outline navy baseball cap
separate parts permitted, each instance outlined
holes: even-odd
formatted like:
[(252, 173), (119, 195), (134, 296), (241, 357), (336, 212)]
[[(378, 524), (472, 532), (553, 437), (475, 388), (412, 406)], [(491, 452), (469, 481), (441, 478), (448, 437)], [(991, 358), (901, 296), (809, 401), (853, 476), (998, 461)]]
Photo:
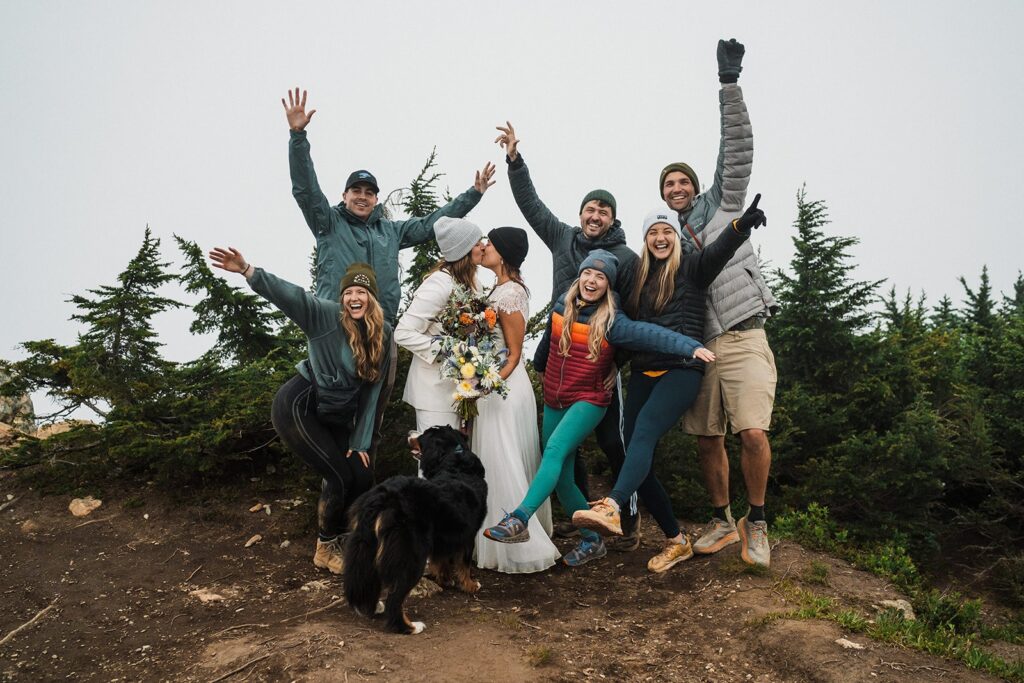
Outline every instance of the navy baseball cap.
[(379, 193), (379, 188), (375, 177), (368, 170), (357, 170), (350, 174), (346, 183), (345, 190), (346, 191), (358, 183), (367, 183), (373, 189), (375, 193)]

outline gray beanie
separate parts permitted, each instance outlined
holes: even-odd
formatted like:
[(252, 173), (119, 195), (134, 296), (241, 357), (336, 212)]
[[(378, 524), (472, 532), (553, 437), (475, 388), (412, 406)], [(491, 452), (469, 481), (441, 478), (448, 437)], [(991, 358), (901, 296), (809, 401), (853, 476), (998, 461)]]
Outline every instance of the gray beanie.
[(585, 269), (593, 269), (601, 271), (607, 278), (609, 282), (609, 287), (614, 288), (616, 281), (618, 264), (618, 260), (616, 256), (610, 252), (602, 249), (595, 249), (590, 252), (580, 265), (578, 272), (578, 276)]
[(462, 218), (442, 217), (436, 221), (434, 228), (435, 238), (443, 258), (450, 263), (458, 261), (470, 253), (473, 248), (483, 237), (482, 230), (475, 224)]
[(664, 223), (670, 226), (679, 237), (681, 234), (681, 230), (678, 215), (674, 210), (662, 207), (652, 210), (645, 218), (643, 224), (643, 234), (645, 238), (649, 229), (653, 226), (660, 223)]

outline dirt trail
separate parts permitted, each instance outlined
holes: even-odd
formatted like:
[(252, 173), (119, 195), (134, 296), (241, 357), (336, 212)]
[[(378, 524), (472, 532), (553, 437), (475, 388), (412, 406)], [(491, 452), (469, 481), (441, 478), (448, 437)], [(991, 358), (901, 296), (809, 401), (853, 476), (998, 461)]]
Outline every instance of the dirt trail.
[[(12, 494), (18, 499), (0, 514), (0, 639), (58, 599), (52, 610), (0, 646), (0, 680), (336, 681), (475, 681), (502, 682), (590, 680), (629, 681), (995, 681), (958, 663), (883, 645), (819, 620), (757, 619), (794, 608), (788, 586), (836, 598), (870, 617), (879, 601), (901, 597), (880, 579), (788, 542), (774, 548), (772, 571), (760, 577), (744, 571), (735, 546), (711, 558), (695, 558), (658, 577), (646, 571), (646, 561), (659, 547), (656, 529), (645, 522), (645, 540), (640, 552), (610, 556), (575, 571), (562, 567), (535, 576), (508, 576), (477, 570), (483, 588), (475, 597), (451, 592), (410, 600), (410, 616), (428, 623), (424, 635), (403, 637), (380, 632), (379, 623), (359, 618), (341, 604), (304, 618), (340, 597), (340, 582), (312, 567), (311, 494), (301, 504), (253, 490), (226, 504), (175, 507), (150, 489), (111, 497), (87, 518), (73, 518), (67, 511), (69, 497), (38, 497), (7, 476), (0, 480), (0, 503)], [(828, 565), (827, 585), (807, 580), (812, 562)], [(846, 650), (834, 641), (844, 635), (864, 648)], [(254, 503), (269, 503), (272, 514), (248, 511)], [(204, 604), (196, 590), (221, 597)], [(258, 533), (263, 539), (246, 549), (245, 542)], [(146, 500), (145, 507), (131, 507), (132, 500)]]

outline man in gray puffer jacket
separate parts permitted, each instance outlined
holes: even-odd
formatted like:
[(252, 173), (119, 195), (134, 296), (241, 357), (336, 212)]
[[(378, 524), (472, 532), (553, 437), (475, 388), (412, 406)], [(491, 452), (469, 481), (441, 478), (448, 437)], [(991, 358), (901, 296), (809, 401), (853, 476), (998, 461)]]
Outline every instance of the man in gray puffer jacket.
[[(616, 216), (617, 206), (612, 194), (604, 190), (593, 190), (584, 197), (580, 205), (579, 226), (574, 226), (561, 222), (539, 198), (523, 158), (517, 151), (518, 140), (511, 124), (496, 127), (502, 134), (495, 140), (506, 150), (510, 185), (517, 204), (530, 226), (549, 248), (552, 255), (552, 285), (551, 302), (564, 295), (578, 275), (580, 265), (593, 250), (602, 249), (613, 253), (618, 259), (618, 274), (615, 290), (623, 301), (628, 297), (627, 288), (633, 283), (638, 257), (626, 244), (625, 234)], [(611, 403), (604, 417), (595, 430), (595, 438), (605, 455), (616, 478), (625, 458), (621, 419), (621, 383), (617, 371), (609, 381), (614, 381)], [(611, 550), (630, 551), (639, 548), (640, 540), (635, 493), (627, 510), (622, 511), (621, 524), (624, 535), (609, 541), (607, 545)], [(582, 459), (578, 457), (574, 460), (576, 484), (589, 501), (587, 474)], [(541, 344), (535, 355), (534, 364), (538, 373), (544, 372), (548, 349)], [(575, 527), (558, 525), (555, 531), (565, 534)]]
[[(704, 340), (719, 361), (708, 366), (699, 394), (682, 422), (684, 430), (697, 436), (701, 465), (715, 514), (692, 546), (696, 553), (710, 554), (742, 539), (741, 558), (748, 563), (768, 566), (770, 558), (764, 507), (771, 454), (767, 434), (770, 425), (776, 382), (774, 358), (766, 340), (764, 322), (778, 306), (762, 275), (752, 245), (744, 243), (708, 289)], [(672, 163), (662, 170), (658, 187), (662, 198), (679, 215), (688, 249), (703, 249), (741, 215), (752, 168), (753, 142), (748, 112), (737, 82), (744, 52), (742, 43), (720, 40), (717, 49), (720, 82), (721, 144), (713, 185), (701, 194), (698, 178), (688, 164)], [(734, 524), (729, 506), (729, 466), (725, 446), (726, 425), (742, 440), (741, 463), (751, 511)]]

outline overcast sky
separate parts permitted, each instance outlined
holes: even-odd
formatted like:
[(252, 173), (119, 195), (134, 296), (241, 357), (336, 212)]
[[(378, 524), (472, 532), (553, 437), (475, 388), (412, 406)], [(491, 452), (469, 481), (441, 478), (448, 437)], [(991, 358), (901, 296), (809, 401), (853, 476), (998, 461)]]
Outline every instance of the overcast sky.
[[(339, 200), (347, 173), (365, 167), (377, 174), (383, 193), (408, 184), (435, 145), (444, 185), (457, 195), (486, 160), (498, 163), (497, 183), (469, 217), (486, 229), (500, 225), (525, 225), (512, 199), (494, 125), (512, 120), (541, 198), (566, 222), (576, 224), (581, 196), (597, 186), (614, 192), (630, 245), (639, 250), (642, 217), (658, 204), (657, 175), (666, 162), (688, 161), (706, 185), (712, 178), (719, 140), (715, 47), (719, 37), (736, 37), (748, 47), (740, 80), (754, 128), (755, 160), (750, 196), (759, 191), (770, 223), (753, 238), (770, 264), (785, 267), (791, 257), (796, 192), (805, 181), (809, 197), (829, 203), (833, 234), (858, 236), (855, 276), (927, 293), (930, 304), (946, 293), (961, 302), (960, 274), (973, 284), (986, 263), (996, 290), (1008, 291), (1023, 262), (1019, 206), (1024, 138), (1021, 131), (1024, 2), (774, 2), (691, 3), (678, 0), (650, 2), (475, 2), (20, 2), (1, 0), (0, 10), (0, 113), (3, 138), (0, 195), (4, 324), (0, 328), (0, 357), (21, 358), (18, 342), (49, 337), (74, 342), (69, 295), (112, 281), (139, 247), (147, 223), (162, 240), (164, 257), (180, 264), (172, 233), (210, 246), (234, 245), (256, 264), (305, 285), (313, 240), (291, 196), (287, 162), (288, 131), (280, 99), (291, 85), (309, 89), (309, 105), (318, 111), (307, 130), (321, 184), (332, 201)], [(187, 360), (204, 351), (210, 341), (188, 335), (188, 311), (162, 316), (157, 322), (170, 359)], [(534, 236), (524, 272), (539, 308), (550, 289), (550, 256)]]

